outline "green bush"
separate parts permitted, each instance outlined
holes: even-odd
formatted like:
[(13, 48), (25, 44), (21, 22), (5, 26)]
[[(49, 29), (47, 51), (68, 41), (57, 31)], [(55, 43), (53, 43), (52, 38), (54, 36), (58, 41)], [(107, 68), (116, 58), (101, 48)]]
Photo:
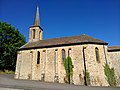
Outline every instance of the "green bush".
[(14, 74), (15, 72), (11, 70), (4, 70), (4, 73), (1, 69), (0, 71), (0, 74)]

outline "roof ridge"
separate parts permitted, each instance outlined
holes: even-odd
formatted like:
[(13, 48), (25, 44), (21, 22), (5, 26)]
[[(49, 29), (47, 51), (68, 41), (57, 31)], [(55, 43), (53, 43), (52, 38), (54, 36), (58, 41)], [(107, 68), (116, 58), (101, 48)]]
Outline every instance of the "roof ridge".
[[(87, 36), (85, 37), (90, 38), (96, 40), (101, 41), (105, 43), (107, 43), (103, 41), (96, 38), (90, 36), (86, 34), (80, 34), (82, 35), (70, 36), (64, 36), (66, 37), (62, 36), (64, 37), (51, 38), (42, 40), (43, 41), (56, 39), (61, 39), (68, 38), (72, 38), (77, 37), (75, 38), (85, 36)], [(87, 41), (89, 41), (88, 39)]]
[[(78, 37), (83, 35), (87, 36), (89, 35), (84, 34), (80, 34), (82, 35), (70, 36), (66, 36), (53, 38), (43, 39), (45, 40), (58, 39), (67, 38), (74, 37)], [(89, 36), (89, 37), (90, 37), (91, 36)]]

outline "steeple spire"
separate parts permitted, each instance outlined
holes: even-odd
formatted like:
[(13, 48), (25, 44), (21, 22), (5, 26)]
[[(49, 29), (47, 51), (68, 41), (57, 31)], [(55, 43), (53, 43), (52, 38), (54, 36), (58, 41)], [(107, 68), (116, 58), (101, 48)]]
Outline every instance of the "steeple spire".
[(36, 14), (33, 26), (40, 26), (40, 22), (39, 11), (39, 7), (37, 6)]
[(43, 29), (40, 27), (40, 23), (39, 12), (39, 7), (37, 6), (36, 14), (33, 25), (30, 27), (29, 38), (29, 42), (32, 42), (42, 40)]

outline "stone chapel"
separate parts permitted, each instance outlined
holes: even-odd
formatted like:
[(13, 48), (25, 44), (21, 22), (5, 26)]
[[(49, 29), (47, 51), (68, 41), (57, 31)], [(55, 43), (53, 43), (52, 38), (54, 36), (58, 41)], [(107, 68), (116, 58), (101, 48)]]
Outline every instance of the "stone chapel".
[[(108, 46), (108, 43), (103, 41), (84, 34), (78, 36), (74, 36), (58, 38), (54, 38), (48, 39), (46, 40), (42, 39), (43, 30), (40, 25), (39, 10), (38, 6), (37, 8), (34, 23), (29, 29), (29, 39), (28, 43), (27, 43), (21, 47), (19, 49), (17, 53), (17, 58), (15, 75), (15, 79), (21, 79), (38, 80), (48, 82), (65, 83), (65, 78), (66, 74), (64, 66), (64, 61), (66, 57), (70, 56), (72, 60), (73, 68), (73, 76), (71, 82), (72, 84), (79, 85), (85, 85), (85, 77), (84, 73), (86, 69), (89, 73), (90, 77), (90, 85), (93, 86), (108, 86), (108, 81), (104, 78), (106, 77), (104, 73), (104, 67), (103, 67), (105, 63), (109, 64), (112, 67), (114, 67), (117, 79), (118, 78), (120, 78), (120, 46)], [(117, 85), (120, 86), (120, 83)]]

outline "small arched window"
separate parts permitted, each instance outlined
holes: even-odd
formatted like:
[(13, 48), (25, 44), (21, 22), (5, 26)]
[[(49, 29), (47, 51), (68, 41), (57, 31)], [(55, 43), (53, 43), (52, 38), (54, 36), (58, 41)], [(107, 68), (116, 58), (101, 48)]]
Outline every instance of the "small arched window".
[(37, 64), (40, 64), (40, 52), (38, 50), (37, 55)]
[(41, 31), (39, 31), (39, 38), (41, 41)]
[(35, 29), (33, 29), (33, 39), (35, 39)]
[(99, 64), (100, 62), (100, 58), (99, 53), (99, 49), (97, 47), (95, 48), (96, 60)]
[(63, 64), (66, 56), (65, 54), (65, 51), (66, 50), (62, 49), (62, 62)]
[(56, 48), (55, 53), (55, 58), (54, 56), (55, 60), (55, 64), (58, 58), (58, 50)]
[(56, 48), (54, 55), (55, 53), (54, 62), (55, 70), (55, 74), (56, 74), (58, 70), (57, 71), (58, 67), (58, 50)]
[(68, 51), (68, 56), (71, 57), (71, 48), (69, 48)]

